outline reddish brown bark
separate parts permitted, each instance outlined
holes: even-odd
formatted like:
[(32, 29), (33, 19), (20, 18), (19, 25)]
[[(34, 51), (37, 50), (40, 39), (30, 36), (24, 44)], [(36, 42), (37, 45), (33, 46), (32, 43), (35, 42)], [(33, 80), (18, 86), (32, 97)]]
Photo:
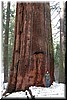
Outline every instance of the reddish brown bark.
[[(29, 86), (34, 86), (32, 85), (39, 86), (44, 86), (43, 81), (43, 77), (47, 70), (50, 72), (51, 83), (52, 85), (54, 73), (53, 54), (52, 39), (52, 35), (50, 23), (50, 14), (49, 3), (17, 3), (16, 10), (15, 30), (15, 39), (14, 44), (13, 57), (12, 64), (10, 70), (10, 78), (8, 83), (7, 92), (11, 92), (16, 91), (25, 90), (29, 88)], [(50, 41), (48, 44), (49, 38), (50, 35)], [(48, 23), (47, 19), (48, 21), (49, 19), (49, 25)], [(48, 26), (48, 27), (46, 26), (47, 24)], [(47, 11), (48, 8), (48, 13)], [(47, 17), (48, 15), (48, 19)], [(48, 30), (49, 28), (49, 32)], [(45, 6), (46, 5), (48, 6)]]

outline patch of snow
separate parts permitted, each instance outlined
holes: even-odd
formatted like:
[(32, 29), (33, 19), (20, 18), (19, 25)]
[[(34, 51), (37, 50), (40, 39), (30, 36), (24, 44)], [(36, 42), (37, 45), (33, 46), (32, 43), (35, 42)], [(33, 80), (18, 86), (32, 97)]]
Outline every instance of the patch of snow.
[(3, 90), (3, 86), (4, 78), (4, 73), (1, 73), (1, 90)]
[(22, 91), (18, 92), (15, 92), (7, 96), (6, 98), (23, 98), (21, 97), (26, 98), (28, 97), (24, 94), (26, 93)]
[(65, 98), (65, 91), (64, 93), (65, 89), (65, 85), (60, 83), (55, 83), (54, 81), (53, 86), (52, 84), (49, 88), (43, 87), (45, 88), (41, 87), (30, 87), (31, 90), (33, 95), (35, 95), (36, 98), (41, 98), (39, 97), (43, 98), (47, 97), (48, 98), (52, 97), (55, 98), (53, 97), (57, 98), (57, 97), (61, 98), (61, 97)]
[[(32, 91), (33, 96), (35, 96), (35, 98), (65, 98), (65, 84), (61, 83), (52, 82), (54, 83), (49, 87), (48, 88), (46, 87), (40, 87), (32, 86), (28, 88)], [(27, 98), (27, 96), (30, 98), (31, 98), (31, 97), (28, 91), (26, 90), (25, 92), (21, 91), (17, 92), (15, 92), (11, 94), (6, 97), (3, 98)], [(27, 95), (26, 94), (27, 91)]]
[(6, 89), (8, 84), (9, 83), (3, 83), (3, 89)]

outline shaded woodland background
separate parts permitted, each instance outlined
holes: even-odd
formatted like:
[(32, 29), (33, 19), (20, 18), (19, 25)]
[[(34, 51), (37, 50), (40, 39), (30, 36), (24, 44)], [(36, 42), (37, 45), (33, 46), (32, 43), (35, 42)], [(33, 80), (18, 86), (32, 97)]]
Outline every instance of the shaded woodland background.
[[(62, 3), (64, 8), (63, 11), (64, 15), (63, 13), (63, 17), (60, 16), (61, 11), (62, 13), (62, 7), (60, 10), (61, 5), (60, 7), (60, 2), (58, 2), (52, 1), (54, 2), (50, 2), (51, 16), (52, 30), (55, 29), (56, 30), (57, 28), (57, 32), (55, 33), (53, 33), (53, 30), (52, 33), (53, 40), (54, 54), (54, 73), (55, 81), (61, 82), (65, 83), (65, 58), (66, 46), (65, 48), (66, 42), (66, 37), (65, 39), (66, 35), (66, 14), (65, 3)], [(10, 67), (12, 60), (12, 56), (14, 41), (14, 30), (15, 20), (16, 8), (16, 4), (12, 4), (11, 2), (4, 3), (6, 2), (2, 2), (2, 26), (3, 24), (2, 29), (2, 43), (3, 57), (2, 61), (3, 59), (3, 64), (2, 68), (3, 66), (4, 76), (4, 82), (8, 82), (10, 71)], [(58, 16), (58, 21), (57, 19), (56, 24), (55, 22), (53, 27), (53, 25), (52, 21), (53, 23), (54, 19), (55, 21)], [(55, 12), (57, 12), (55, 16), (54, 15)], [(56, 35), (59, 34), (59, 36)], [(53, 19), (52, 17), (53, 15)]]

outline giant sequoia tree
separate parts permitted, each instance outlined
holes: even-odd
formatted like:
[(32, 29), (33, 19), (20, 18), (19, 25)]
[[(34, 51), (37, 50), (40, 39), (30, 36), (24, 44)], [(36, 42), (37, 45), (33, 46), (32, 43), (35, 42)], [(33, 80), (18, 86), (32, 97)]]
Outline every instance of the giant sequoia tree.
[(52, 84), (54, 77), (54, 64), (53, 49), (52, 38), (51, 23), (50, 10), (50, 6), (48, 2), (46, 3), (17, 3), (16, 8), (15, 28), (15, 35), (14, 46), (12, 64), (10, 68), (10, 77), (8, 82), (8, 86), (6, 91), (10, 93), (14, 91), (18, 91), (23, 90), (23, 91), (29, 88), (29, 86), (34, 86), (32, 85), (39, 86), (43, 86), (46, 84), (43, 84), (43, 77), (47, 70), (48, 70), (50, 74), (50, 78), (51, 84)]

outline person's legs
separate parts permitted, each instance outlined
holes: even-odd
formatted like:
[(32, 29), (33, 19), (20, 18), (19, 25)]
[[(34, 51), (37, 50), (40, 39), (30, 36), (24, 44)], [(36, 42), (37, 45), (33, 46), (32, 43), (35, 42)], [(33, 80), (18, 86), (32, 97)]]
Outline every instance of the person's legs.
[(46, 87), (49, 87), (50, 85), (50, 81), (48, 80), (46, 80)]

